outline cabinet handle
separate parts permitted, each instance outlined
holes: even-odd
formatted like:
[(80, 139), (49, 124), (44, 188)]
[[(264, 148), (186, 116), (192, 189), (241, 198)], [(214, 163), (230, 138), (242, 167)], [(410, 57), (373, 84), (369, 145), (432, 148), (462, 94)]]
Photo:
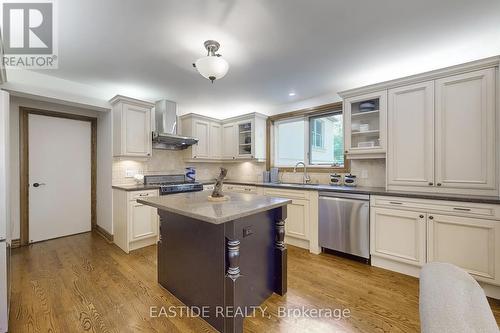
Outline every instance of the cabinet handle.
[(401, 205), (404, 203), (400, 202), (394, 202), (392, 201), (388, 203), (392, 204)]
[(468, 212), (472, 210), (468, 208), (461, 208), (455, 207), (452, 209), (459, 211), (466, 211)]
[(432, 216), (427, 217), (431, 220), (433, 220), (435, 218)]
[(424, 215), (419, 215), (419, 218), (423, 219), (424, 217)]
[(243, 190), (247, 191), (251, 191), (251, 189), (246, 188)]
[(348, 150), (346, 150), (345, 152), (347, 155), (348, 151)]
[(434, 185), (433, 182), (429, 182), (428, 184), (429, 186), (433, 186)]
[(195, 155), (192, 157), (196, 159), (198, 157)]
[(438, 186), (439, 186), (443, 185), (440, 183), (435, 184)]

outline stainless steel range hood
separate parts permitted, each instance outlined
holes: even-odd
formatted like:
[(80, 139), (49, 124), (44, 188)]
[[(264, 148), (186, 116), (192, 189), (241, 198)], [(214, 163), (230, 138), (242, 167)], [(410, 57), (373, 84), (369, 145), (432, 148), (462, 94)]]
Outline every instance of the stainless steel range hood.
[(160, 100), (155, 103), (155, 110), (154, 114), (155, 118), (155, 129), (153, 133), (153, 148), (156, 149), (179, 150), (185, 149), (192, 145), (197, 143), (199, 139), (177, 135), (177, 124), (176, 103), (168, 100)]

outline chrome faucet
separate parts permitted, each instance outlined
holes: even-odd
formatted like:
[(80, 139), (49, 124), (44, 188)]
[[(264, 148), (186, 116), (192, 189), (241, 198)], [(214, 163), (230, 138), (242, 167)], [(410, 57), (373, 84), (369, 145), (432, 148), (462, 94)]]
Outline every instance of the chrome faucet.
[(311, 182), (311, 179), (307, 172), (307, 168), (304, 162), (297, 162), (293, 170), (294, 173), (296, 173), (297, 167), (301, 164), (302, 164), (304, 169), (303, 174), (303, 184), (307, 184)]

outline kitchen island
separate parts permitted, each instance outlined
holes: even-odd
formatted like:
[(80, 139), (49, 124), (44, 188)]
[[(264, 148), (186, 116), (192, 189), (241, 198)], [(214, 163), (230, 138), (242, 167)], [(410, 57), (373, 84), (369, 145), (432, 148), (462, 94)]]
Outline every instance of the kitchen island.
[(157, 208), (160, 216), (160, 238), (158, 242), (158, 282), (187, 306), (204, 313), (200, 316), (220, 332), (242, 332), (244, 315), (252, 315), (254, 307), (261, 305), (274, 292), (283, 296), (287, 289), (287, 253), (284, 241), (286, 210), (286, 206), (292, 200), (257, 195), (230, 193), (230, 200), (219, 202), (208, 201), (209, 191), (203, 191), (163, 196), (138, 200), (137, 202)]

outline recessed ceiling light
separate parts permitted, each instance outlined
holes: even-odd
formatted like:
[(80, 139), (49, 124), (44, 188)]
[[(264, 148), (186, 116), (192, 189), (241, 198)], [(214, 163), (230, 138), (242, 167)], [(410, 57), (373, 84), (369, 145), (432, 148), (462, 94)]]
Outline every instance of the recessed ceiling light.
[(287, 95), (291, 96), (295, 96), (297, 94), (295, 92), (291, 92)]

